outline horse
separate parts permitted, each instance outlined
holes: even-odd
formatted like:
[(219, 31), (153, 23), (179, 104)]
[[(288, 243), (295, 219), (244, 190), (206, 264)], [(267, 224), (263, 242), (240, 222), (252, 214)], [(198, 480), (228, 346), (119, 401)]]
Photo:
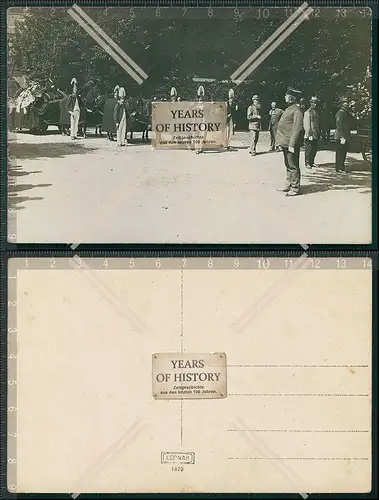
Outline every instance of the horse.
[(127, 134), (130, 133), (130, 140), (133, 141), (133, 132), (142, 132), (142, 141), (146, 142), (149, 140), (148, 133), (151, 128), (151, 103), (148, 99), (130, 97), (126, 99), (126, 103), (128, 112), (127, 129)]

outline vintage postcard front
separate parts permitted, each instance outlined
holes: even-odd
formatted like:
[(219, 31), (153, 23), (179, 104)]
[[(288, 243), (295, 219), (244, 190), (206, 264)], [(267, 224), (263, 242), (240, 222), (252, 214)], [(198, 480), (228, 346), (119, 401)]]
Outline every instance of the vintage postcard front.
[(226, 493), (359, 493), (371, 491), (371, 350), (372, 276), (370, 259), (315, 259), (307, 257), (302, 259), (27, 259), (12, 259), (9, 264), (8, 387), (8, 459), (7, 482), (10, 491), (21, 493)]
[(105, 6), (103, 2), (48, 6), (10, 7), (7, 12), (7, 41), (8, 243), (137, 244), (374, 244), (372, 201), (372, 145), (372, 62), (377, 60), (376, 48), (372, 43), (372, 9), (349, 2), (317, 6), (312, 2), (248, 2), (241, 0), (218, 2), (199, 0), (195, 2), (135, 1), (135, 6)]

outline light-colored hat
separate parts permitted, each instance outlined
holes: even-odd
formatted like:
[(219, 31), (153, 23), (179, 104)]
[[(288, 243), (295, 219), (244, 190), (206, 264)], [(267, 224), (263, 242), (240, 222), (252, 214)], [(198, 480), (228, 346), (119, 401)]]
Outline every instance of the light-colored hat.
[(291, 95), (295, 97), (298, 97), (303, 93), (299, 90), (289, 86), (286, 91), (286, 94)]
[(228, 94), (229, 99), (233, 99), (235, 94), (234, 95), (234, 91), (233, 89), (229, 89)]
[(204, 87), (200, 85), (198, 88), (197, 93), (198, 97), (204, 97), (205, 93)]
[(118, 91), (119, 98), (125, 98), (126, 94), (124, 87), (120, 87)]
[(170, 91), (170, 97), (177, 97), (177, 91), (175, 87), (172, 87)]
[(319, 100), (316, 96), (312, 96), (310, 100), (311, 104), (312, 102), (317, 103), (319, 102)]

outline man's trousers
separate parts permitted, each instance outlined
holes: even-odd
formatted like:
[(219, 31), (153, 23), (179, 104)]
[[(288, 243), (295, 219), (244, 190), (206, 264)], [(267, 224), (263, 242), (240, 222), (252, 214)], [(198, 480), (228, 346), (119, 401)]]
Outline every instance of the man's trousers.
[(286, 188), (297, 193), (299, 193), (301, 176), (299, 164), (300, 150), (300, 144), (295, 149), (294, 153), (291, 153), (288, 148), (282, 147), (283, 151), (284, 161), (286, 169)]
[(341, 145), (340, 140), (337, 140), (336, 145), (336, 146), (335, 167), (336, 171), (344, 171), (345, 169), (345, 162), (347, 154), (348, 148), (348, 143), (342, 144)]
[(305, 164), (310, 166), (314, 165), (315, 158), (318, 150), (318, 140), (314, 138), (311, 142), (310, 140), (306, 138), (305, 141)]
[(71, 138), (76, 138), (78, 135), (78, 130), (80, 115), (80, 110), (74, 110), (70, 116), (70, 132)]

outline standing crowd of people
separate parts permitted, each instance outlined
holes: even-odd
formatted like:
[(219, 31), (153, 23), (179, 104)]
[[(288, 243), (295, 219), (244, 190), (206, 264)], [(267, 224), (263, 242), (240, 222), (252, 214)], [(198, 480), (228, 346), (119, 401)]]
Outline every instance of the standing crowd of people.
[[(285, 110), (278, 108), (276, 102), (272, 102), (269, 114), (270, 151), (282, 151), (284, 163), (286, 170), (286, 184), (281, 190), (288, 196), (297, 196), (300, 191), (301, 174), (299, 162), (301, 149), (304, 148), (305, 166), (308, 170), (316, 167), (315, 160), (319, 147), (319, 142), (321, 138), (320, 115), (318, 111), (319, 99), (315, 96), (311, 97), (308, 105), (301, 91), (292, 87), (288, 87), (284, 96), (287, 106)], [(339, 109), (335, 116), (335, 129), (334, 138), (336, 142), (335, 161), (335, 172), (346, 172), (345, 162), (351, 135), (350, 129), (351, 121), (349, 110), (349, 100), (343, 96), (339, 103)], [(251, 138), (249, 153), (254, 157), (257, 153), (257, 146), (262, 128), (262, 106), (258, 95), (254, 94), (250, 105), (247, 110), (247, 117)], [(233, 121), (233, 113), (227, 116), (229, 121)], [(229, 107), (233, 109), (233, 103), (229, 98)]]
[[(319, 147), (319, 142), (321, 137), (320, 122), (320, 115), (318, 111), (319, 100), (316, 96), (312, 96), (308, 104), (301, 91), (292, 87), (288, 87), (285, 93), (284, 99), (287, 106), (285, 110), (278, 108), (276, 102), (272, 102), (269, 112), (270, 151), (282, 151), (286, 173), (286, 183), (282, 190), (288, 196), (297, 196), (300, 191), (301, 174), (299, 162), (301, 149), (304, 148), (305, 166), (308, 170), (316, 167), (315, 160)], [(125, 146), (126, 140), (128, 111), (125, 101), (126, 93), (123, 87), (116, 86), (111, 97), (104, 102), (103, 119), (103, 130), (107, 132), (109, 140), (113, 140), (113, 135), (117, 135), (117, 146)], [(335, 116), (335, 131), (334, 138), (336, 142), (335, 163), (335, 172), (346, 172), (345, 162), (350, 138), (350, 125), (349, 102), (347, 98), (341, 98), (340, 107)], [(251, 139), (249, 154), (253, 156), (257, 155), (257, 147), (262, 126), (262, 107), (259, 96), (255, 94), (252, 97), (252, 102), (247, 109), (247, 118)], [(77, 82), (75, 78), (71, 81), (73, 88), (68, 100), (67, 107), (70, 114), (70, 134), (72, 139), (77, 138), (80, 110), (82, 103), (77, 91)], [(231, 88), (228, 93), (227, 108), (227, 124), (226, 128), (227, 144), (227, 149), (232, 151), (231, 140), (235, 128), (238, 106), (234, 101), (234, 92)], [(175, 87), (171, 87), (170, 102), (177, 102), (181, 100)], [(197, 100), (199, 104), (203, 103), (205, 94), (204, 87), (200, 86), (197, 92)], [(199, 147), (195, 148), (196, 154), (203, 153), (204, 136)], [(154, 97), (152, 101), (158, 101)]]

